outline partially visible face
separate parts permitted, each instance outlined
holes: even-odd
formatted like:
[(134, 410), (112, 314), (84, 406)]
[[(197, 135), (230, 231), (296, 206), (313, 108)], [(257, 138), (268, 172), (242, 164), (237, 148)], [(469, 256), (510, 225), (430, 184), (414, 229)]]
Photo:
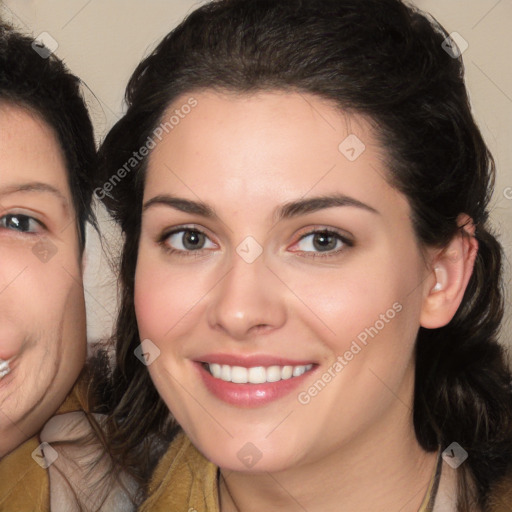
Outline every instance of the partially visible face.
[(82, 284), (81, 260), (75, 216), (64, 159), (56, 138), (50, 128), (36, 116), (18, 107), (0, 105), (0, 360), (9, 361), (10, 372), (0, 379), (0, 456), (5, 454), (38, 431), (64, 400), (82, 368), (85, 357), (85, 308)]
[[(385, 438), (412, 429), (411, 409), (414, 377), (413, 350), (424, 292), (425, 265), (412, 228), (409, 206), (404, 196), (388, 184), (381, 151), (368, 124), (361, 116), (344, 116), (330, 104), (312, 95), (268, 92), (250, 96), (223, 95), (208, 91), (193, 94), (198, 104), (153, 150), (147, 171), (141, 233), (135, 284), (135, 303), (140, 336), (151, 359), (158, 355), (148, 368), (159, 393), (196, 446), (219, 467), (236, 470), (277, 471), (310, 463), (350, 446), (354, 449), (365, 439)], [(169, 110), (169, 115), (188, 100), (182, 96)]]

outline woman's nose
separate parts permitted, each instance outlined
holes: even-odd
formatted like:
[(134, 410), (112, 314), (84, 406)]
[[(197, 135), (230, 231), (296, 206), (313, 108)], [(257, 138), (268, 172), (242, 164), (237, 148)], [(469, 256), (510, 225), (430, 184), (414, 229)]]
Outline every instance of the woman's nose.
[(268, 331), (282, 327), (286, 320), (286, 308), (282, 284), (267, 266), (262, 255), (254, 259), (246, 256), (242, 251), (237, 251), (230, 271), (214, 290), (207, 314), (209, 324), (211, 328), (223, 331), (232, 338), (242, 341), (256, 333)]

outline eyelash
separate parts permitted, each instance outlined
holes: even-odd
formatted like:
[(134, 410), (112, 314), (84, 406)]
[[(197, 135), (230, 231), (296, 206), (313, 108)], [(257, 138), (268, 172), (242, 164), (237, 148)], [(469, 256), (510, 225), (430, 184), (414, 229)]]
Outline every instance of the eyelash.
[[(304, 257), (311, 258), (322, 258), (335, 257), (349, 248), (355, 245), (352, 240), (333, 229), (321, 228), (315, 228), (301, 235), (297, 241), (292, 245), (296, 245), (309, 236), (317, 234), (322, 234), (334, 237), (343, 244), (341, 248), (333, 251), (294, 251), (301, 253)], [(172, 236), (181, 233), (193, 232), (203, 235), (209, 240), (211, 240), (206, 233), (200, 229), (193, 227), (180, 227), (169, 231), (165, 232), (157, 238), (157, 243), (161, 246), (166, 253), (180, 257), (199, 257), (204, 251), (208, 251), (211, 249), (185, 250), (175, 249), (165, 242)]]

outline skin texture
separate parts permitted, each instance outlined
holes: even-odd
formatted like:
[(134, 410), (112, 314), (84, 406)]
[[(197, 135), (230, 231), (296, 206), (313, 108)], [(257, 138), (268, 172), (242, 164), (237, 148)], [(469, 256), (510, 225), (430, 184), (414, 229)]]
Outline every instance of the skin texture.
[[(407, 199), (387, 183), (382, 149), (377, 144), (369, 123), (361, 116), (344, 114), (322, 99), (306, 94), (265, 92), (249, 96), (200, 91), (194, 94), (199, 105), (156, 146), (149, 160), (143, 203), (165, 194), (208, 204), (216, 215), (210, 218), (157, 203), (144, 209), (135, 286), (135, 304), (141, 339), (150, 339), (161, 352), (148, 369), (162, 397), (198, 449), (223, 470), (220, 491), (222, 511), (257, 509), (362, 511), (371, 510), (418, 510), (435, 464), (436, 454), (426, 454), (416, 442), (412, 420), (415, 336), (421, 324), (430, 327), (444, 325), (455, 313), (470, 275), (477, 248), (471, 237), (457, 237), (446, 251), (420, 250), (413, 231)], [(210, 393), (199, 376), (194, 362), (211, 353), (238, 355), (266, 355), (310, 362), (315, 365), (296, 391), (260, 407), (235, 407)], [(358, 336), (394, 307), (401, 310), (353, 356), (327, 385), (304, 405), (297, 394), (305, 392), (349, 350)], [(274, 217), (276, 209), (291, 201), (342, 193), (373, 208), (377, 213), (353, 206), (332, 207), (279, 220)], [(315, 251), (309, 232), (330, 229), (353, 241), (353, 246), (338, 243), (330, 253)], [(164, 236), (181, 225), (198, 229), (208, 235), (203, 250), (184, 252), (181, 235)], [(263, 254), (248, 264), (235, 250), (250, 235), (262, 246)], [(352, 133), (366, 145), (360, 156), (351, 162), (338, 147)], [(236, 455), (248, 443), (254, 445), (262, 457), (251, 469)], [(433, 292), (437, 274), (443, 289)], [(175, 100), (174, 107), (186, 102), (184, 97)]]
[[(64, 159), (53, 131), (38, 117), (24, 109), (4, 104), (0, 106), (0, 236), (0, 358), (13, 357), (11, 373), (0, 381), (0, 457), (37, 432), (62, 403), (73, 385), (84, 363), (86, 350), (85, 319), (85, 307), (82, 283), (82, 266), (77, 227)], [(36, 219), (28, 222), (22, 217), (7, 217), (10, 215), (23, 215)], [(16, 222), (22, 222), (22, 227), (16, 227)]]

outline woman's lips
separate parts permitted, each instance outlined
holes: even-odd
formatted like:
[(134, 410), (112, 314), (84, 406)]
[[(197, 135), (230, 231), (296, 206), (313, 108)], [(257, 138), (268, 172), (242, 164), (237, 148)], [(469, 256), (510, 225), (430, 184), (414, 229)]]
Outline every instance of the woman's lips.
[[(303, 381), (317, 366), (310, 362), (295, 361), (270, 357), (258, 357), (243, 358), (231, 356), (227, 357), (204, 357), (202, 361), (196, 361), (195, 364), (206, 387), (215, 396), (225, 402), (235, 406), (248, 408), (261, 406), (283, 397), (291, 392), (300, 385)], [(233, 360), (237, 364), (232, 364)]]

